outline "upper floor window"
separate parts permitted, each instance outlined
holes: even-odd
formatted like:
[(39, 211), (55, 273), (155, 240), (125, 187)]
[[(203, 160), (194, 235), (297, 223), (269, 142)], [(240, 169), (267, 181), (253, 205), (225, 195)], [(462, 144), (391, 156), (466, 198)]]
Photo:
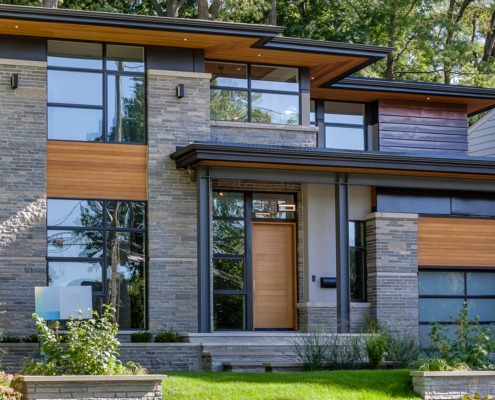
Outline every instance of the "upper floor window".
[(361, 103), (330, 102), (326, 101), (322, 106), (318, 107), (318, 103), (312, 102), (311, 115), (311, 124), (316, 125), (323, 124), (323, 133), (321, 136), (324, 142), (321, 147), (340, 149), (359, 150), (365, 150), (367, 146), (366, 142), (365, 115), (365, 105)]
[(217, 120), (243, 122), (250, 122), (299, 125), (300, 121), (300, 85), (299, 72), (297, 68), (219, 62), (206, 62), (205, 68), (207, 72), (212, 74), (211, 87), (211, 120)]
[(48, 48), (48, 139), (99, 142), (118, 142), (145, 143), (145, 83), (144, 48), (140, 47), (81, 42), (55, 41), (49, 40)]

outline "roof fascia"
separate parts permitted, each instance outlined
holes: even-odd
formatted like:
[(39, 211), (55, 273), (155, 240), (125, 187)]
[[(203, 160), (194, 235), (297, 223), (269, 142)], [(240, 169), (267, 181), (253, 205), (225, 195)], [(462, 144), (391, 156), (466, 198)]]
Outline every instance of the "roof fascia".
[(226, 161), (252, 163), (261, 163), (280, 164), (298, 166), (311, 166), (393, 170), (402, 171), (433, 172), (466, 174), (495, 175), (495, 160), (491, 161), (485, 158), (473, 157), (456, 158), (442, 157), (430, 157), (418, 154), (406, 154), (350, 151), (345, 152), (314, 148), (310, 150), (301, 148), (262, 146), (252, 146), (218, 143), (193, 143), (185, 147), (178, 149), (170, 157), (175, 160), (178, 168), (187, 168), (206, 160), (213, 161)]

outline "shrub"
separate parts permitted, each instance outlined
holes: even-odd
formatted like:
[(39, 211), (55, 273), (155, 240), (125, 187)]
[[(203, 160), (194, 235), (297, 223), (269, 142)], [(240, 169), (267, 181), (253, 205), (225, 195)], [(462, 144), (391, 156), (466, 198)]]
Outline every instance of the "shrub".
[(37, 334), (33, 334), (22, 337), (22, 341), (25, 343), (39, 343), (39, 338)]
[(13, 381), (16, 377), (14, 375), (8, 374), (0, 370), (0, 400), (21, 400), (21, 394), (15, 390), (12, 386)]
[(316, 371), (324, 369), (325, 364), (329, 347), (329, 341), (327, 337), (320, 332), (314, 332), (304, 335), (300, 335), (299, 338), (291, 341), (291, 346), (295, 356), (298, 361), (304, 364), (304, 369), (311, 371)]
[(455, 320), (452, 316), (454, 328), (456, 328), (454, 338), (449, 338), (446, 329), (437, 323), (433, 326), (430, 337), (434, 345), (433, 352), (439, 356), (437, 357), (442, 359), (449, 365), (453, 367), (460, 365), (465, 365), (471, 369), (476, 370), (492, 370), (495, 366), (490, 357), (490, 353), (495, 350), (495, 346), (491, 330), (487, 327), (479, 326), (479, 317), (469, 318), (467, 301), (465, 302), (458, 312), (458, 316)]
[(56, 324), (54, 329), (49, 327), (45, 320), (34, 314), (35, 323), (42, 341), (40, 352), (44, 355), (44, 359), (40, 362), (30, 359), (23, 368), (22, 373), (32, 375), (61, 375), (68, 374), (81, 375), (85, 374), (92, 375), (117, 375), (143, 373), (142, 368), (135, 364), (128, 364), (124, 365), (117, 359), (120, 344), (117, 338), (118, 324), (113, 322), (112, 308), (106, 305), (101, 316), (96, 311), (91, 311), (93, 317), (84, 321), (80, 313), (77, 319), (71, 317), (67, 323), (66, 343), (62, 344), (61, 336), (58, 332), (59, 324)]
[(179, 342), (180, 340), (180, 334), (176, 332), (173, 332), (172, 328), (170, 328), (169, 331), (162, 331), (156, 334), (155, 339), (154, 337), (154, 342), (161, 342), (168, 343)]
[(151, 332), (146, 331), (142, 331), (140, 332), (136, 332), (132, 334), (131, 333), (130, 340), (131, 342), (142, 343), (148, 342), (152, 342), (152, 338), (153, 336)]
[(408, 332), (395, 332), (393, 333), (388, 333), (386, 339), (386, 360), (389, 361), (392, 368), (399, 368), (401, 369), (409, 367), (417, 362), (420, 353), (418, 344), (416, 338)]
[(333, 332), (329, 332), (329, 345), (326, 360), (329, 369), (337, 370), (342, 369), (355, 369), (362, 366), (363, 361), (362, 357), (363, 343), (362, 339), (358, 336), (345, 336), (339, 335)]
[(14, 335), (6, 335), (0, 338), (0, 340), (1, 343), (20, 343), (22, 339)]
[(368, 358), (369, 365), (371, 369), (378, 369), (383, 361), (386, 352), (387, 346), (387, 342), (385, 334), (377, 333), (379, 334), (372, 334), (364, 339), (365, 344), (365, 348)]

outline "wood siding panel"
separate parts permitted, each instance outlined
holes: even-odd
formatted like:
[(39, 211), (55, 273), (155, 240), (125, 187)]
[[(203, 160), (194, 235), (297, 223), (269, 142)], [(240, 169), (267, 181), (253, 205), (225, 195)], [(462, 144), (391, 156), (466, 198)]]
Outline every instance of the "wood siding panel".
[(467, 111), (465, 106), (450, 104), (423, 102), (379, 101), (380, 151), (416, 152), (431, 152), (454, 155), (467, 155), (468, 146), (467, 137)]
[(147, 200), (146, 170), (147, 160), (147, 146), (140, 145), (56, 141), (47, 141), (47, 197), (111, 199), (132, 200)]
[(480, 267), (495, 267), (495, 220), (420, 217), (418, 221), (418, 265), (423, 266), (441, 266)]

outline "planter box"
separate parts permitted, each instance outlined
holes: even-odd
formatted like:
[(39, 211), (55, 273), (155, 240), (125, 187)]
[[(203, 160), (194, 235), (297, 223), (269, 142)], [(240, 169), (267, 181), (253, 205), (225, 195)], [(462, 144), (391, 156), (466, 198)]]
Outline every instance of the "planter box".
[(449, 400), (451, 399), (460, 400), (463, 395), (477, 392), (483, 396), (491, 393), (495, 393), (495, 372), (487, 371), (462, 371), (430, 372), (412, 371), (410, 374), (412, 378), (414, 392), (426, 400)]
[(130, 399), (162, 400), (162, 380), (166, 379), (166, 375), (146, 375), (112, 376), (82, 375), (80, 376), (72, 375), (70, 376), (19, 376), (16, 380), (15, 385), (16, 389), (22, 393), (23, 400), (62, 399)]

